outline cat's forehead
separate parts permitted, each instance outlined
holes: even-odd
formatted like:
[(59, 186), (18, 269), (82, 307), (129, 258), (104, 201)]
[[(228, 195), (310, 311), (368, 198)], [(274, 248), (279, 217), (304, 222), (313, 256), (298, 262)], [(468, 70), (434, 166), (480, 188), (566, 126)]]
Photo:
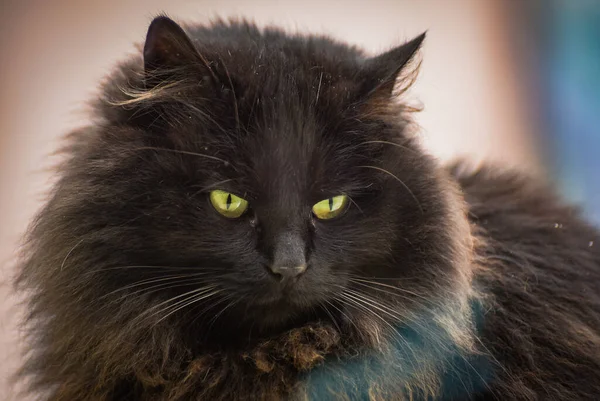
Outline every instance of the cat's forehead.
[[(250, 192), (263, 199), (286, 199), (282, 203), (290, 203), (292, 198), (318, 197), (329, 192), (336, 193), (348, 186), (353, 169), (362, 156), (356, 143), (367, 141), (368, 132), (361, 130), (349, 111), (351, 104), (352, 83), (342, 74), (334, 74), (321, 68), (284, 68), (285, 74), (275, 65), (270, 68), (271, 73), (265, 75), (260, 85), (249, 87), (245, 97), (238, 99), (238, 109), (240, 113), (241, 132), (232, 143), (224, 144), (229, 150), (233, 165), (239, 165), (235, 178), (245, 191)], [(227, 137), (219, 136), (222, 142), (229, 141)]]
[(344, 191), (349, 185), (357, 184), (352, 171), (364, 156), (351, 141), (344, 140), (342, 132), (335, 132), (326, 126), (322, 126), (314, 116), (291, 114), (281, 115), (270, 124), (254, 128), (253, 132), (248, 132), (244, 139), (237, 142), (231, 154), (234, 159), (231, 163), (237, 168), (231, 174), (243, 191), (269, 202), (280, 202), (287, 205)]
[(286, 116), (268, 125), (258, 128), (239, 143), (236, 153), (241, 154), (240, 161), (244, 165), (240, 172), (243, 180), (251, 186), (257, 193), (273, 197), (279, 194), (289, 195), (296, 191), (303, 192), (309, 190), (310, 183), (318, 180), (319, 174), (326, 151), (326, 146), (322, 146), (322, 136), (315, 124), (309, 117), (300, 123), (294, 116)]

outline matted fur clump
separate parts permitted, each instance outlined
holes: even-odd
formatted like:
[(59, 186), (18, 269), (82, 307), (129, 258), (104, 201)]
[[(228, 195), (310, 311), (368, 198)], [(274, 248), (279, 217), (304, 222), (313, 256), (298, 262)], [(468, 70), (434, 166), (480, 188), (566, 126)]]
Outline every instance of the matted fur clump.
[(18, 287), (28, 298), (28, 354), (20, 375), (35, 398), (54, 401), (95, 400), (594, 400), (600, 397), (600, 240), (598, 232), (550, 192), (530, 179), (488, 168), (466, 175), (437, 165), (408, 134), (410, 108), (396, 98), (409, 83), (410, 65), (425, 35), (376, 57), (325, 37), (287, 35), (276, 29), (262, 30), (243, 22), (180, 26), (166, 17), (157, 17), (150, 26), (142, 55), (120, 65), (107, 79), (94, 106), (93, 123), (69, 135), (59, 179), (47, 203), (31, 226), (21, 260)]

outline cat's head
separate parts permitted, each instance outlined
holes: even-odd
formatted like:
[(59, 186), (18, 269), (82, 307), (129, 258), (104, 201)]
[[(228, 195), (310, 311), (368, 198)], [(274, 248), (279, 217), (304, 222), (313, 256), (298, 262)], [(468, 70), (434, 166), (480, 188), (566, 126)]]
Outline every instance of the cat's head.
[(387, 305), (416, 305), (445, 292), (453, 292), (465, 276), (459, 265), (465, 257), (463, 236), (468, 237), (462, 209), (441, 172), (406, 133), (405, 107), (396, 102), (397, 80), (421, 45), (424, 35), (372, 59), (358, 51), (325, 38), (288, 36), (277, 30), (260, 31), (245, 23), (188, 29), (189, 36), (175, 22), (160, 16), (149, 27), (142, 60), (135, 59), (110, 77), (98, 108), (100, 117), (95, 127), (73, 136), (72, 154), (53, 198), (41, 217), (38, 230), (47, 248), (59, 249), (52, 274), (70, 282), (67, 287), (89, 313), (130, 313), (140, 323), (177, 322), (185, 327), (213, 323), (265, 330), (284, 327), (312, 319), (333, 319), (336, 324), (355, 323), (370, 310), (385, 321), (402, 317)]

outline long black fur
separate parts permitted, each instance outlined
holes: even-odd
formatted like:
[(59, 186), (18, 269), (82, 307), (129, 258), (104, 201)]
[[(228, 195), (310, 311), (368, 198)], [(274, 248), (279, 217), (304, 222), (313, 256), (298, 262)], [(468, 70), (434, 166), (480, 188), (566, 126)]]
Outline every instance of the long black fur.
[[(45, 400), (233, 400), (237, 399), (508, 400), (594, 400), (600, 397), (600, 234), (578, 214), (537, 181), (490, 167), (464, 175), (459, 166), (444, 168), (422, 151), (408, 133), (410, 108), (397, 101), (423, 36), (377, 57), (324, 37), (288, 35), (274, 28), (263, 30), (243, 21), (181, 28), (164, 16), (152, 22), (142, 55), (121, 64), (102, 86), (101, 96), (94, 103), (93, 124), (67, 136), (66, 157), (50, 199), (31, 226), (21, 260), (18, 288), (28, 296), (27, 330), (29, 337), (27, 360), (20, 373), (31, 394)], [(292, 286), (285, 286), (268, 270), (276, 255), (287, 249), (291, 237), (309, 268)], [(251, 208), (239, 219), (225, 219), (212, 208), (207, 195), (213, 189), (227, 190), (248, 200)], [(320, 222), (310, 213), (313, 203), (342, 193), (348, 196), (351, 204), (340, 218)]]

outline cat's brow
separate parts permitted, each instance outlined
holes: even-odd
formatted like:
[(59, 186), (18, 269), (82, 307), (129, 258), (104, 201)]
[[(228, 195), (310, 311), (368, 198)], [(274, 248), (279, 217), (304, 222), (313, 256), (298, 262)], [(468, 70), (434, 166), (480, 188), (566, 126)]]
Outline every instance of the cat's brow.
[(227, 179), (219, 181), (218, 181), (211, 184), (202, 186), (200, 189), (191, 194), (191, 198), (198, 194), (202, 192), (205, 192), (209, 190), (216, 189), (220, 189), (222, 185), (234, 181), (234, 179)]

